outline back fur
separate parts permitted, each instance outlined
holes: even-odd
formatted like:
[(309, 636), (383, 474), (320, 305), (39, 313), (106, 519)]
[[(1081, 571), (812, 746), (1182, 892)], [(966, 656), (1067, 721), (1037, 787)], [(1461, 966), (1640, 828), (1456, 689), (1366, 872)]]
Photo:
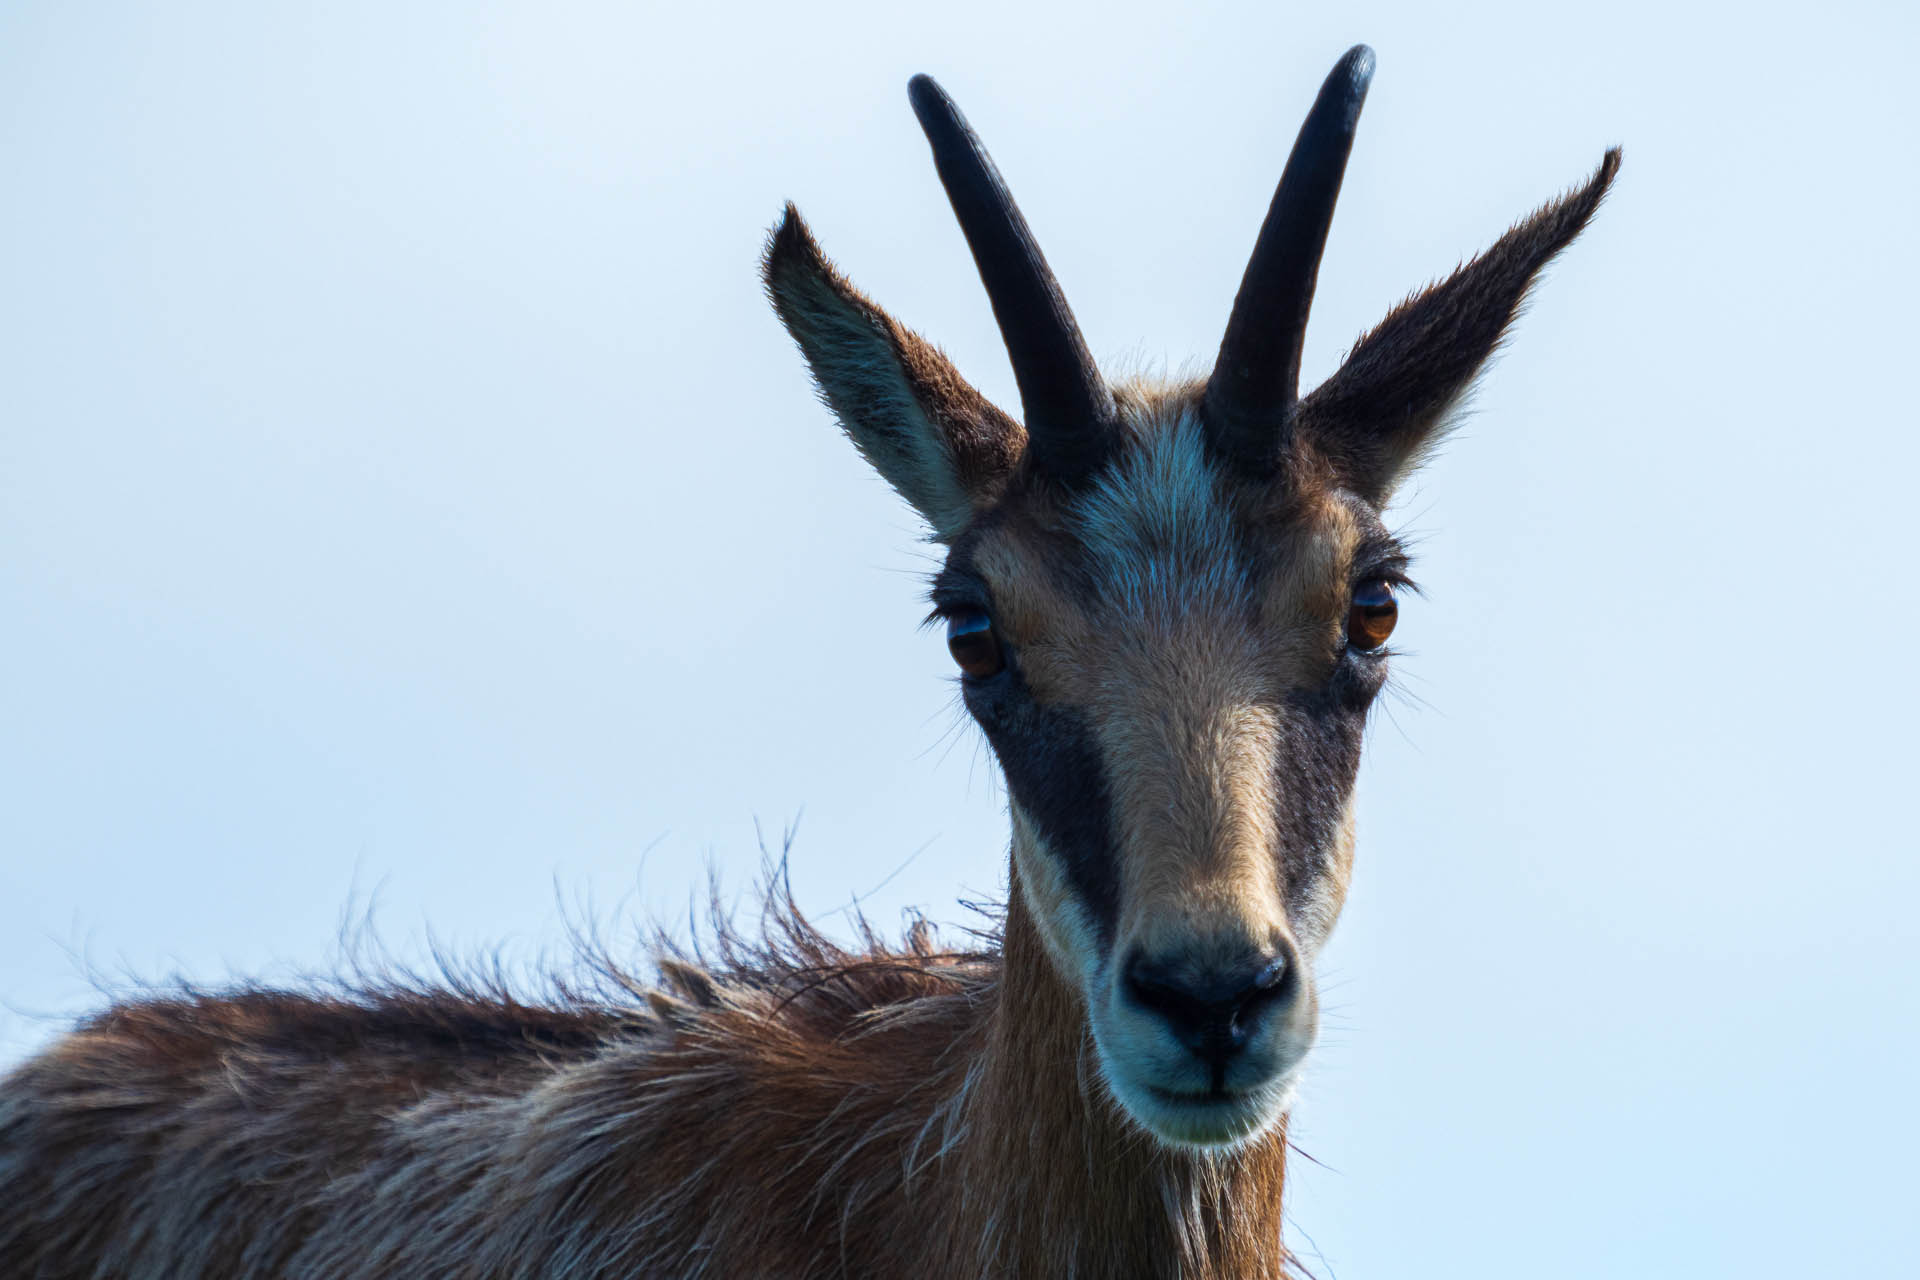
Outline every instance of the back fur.
[[(813, 929), (783, 893), (771, 902), (759, 940), (724, 931), (710, 961), (663, 950), (652, 986), (590, 954), (584, 992), (534, 1004), (475, 983), (366, 985), (315, 994), (253, 988), (168, 995), (121, 1004), (95, 1017), (0, 1084), (0, 1258), (19, 1280), (438, 1277), (1276, 1275), (1283, 1265), (1277, 1226), (1281, 1146), (1228, 1159), (1168, 1155), (1129, 1131), (1093, 1078), (1072, 992), (1045, 980), (1008, 989), (1002, 947), (946, 952), (918, 925), (896, 949), (872, 937), (846, 950)], [(1038, 946), (1017, 907), (1006, 922), (1008, 948)], [(1271, 1224), (1231, 1221), (1231, 1204), (1246, 1215), (1271, 1202)]]

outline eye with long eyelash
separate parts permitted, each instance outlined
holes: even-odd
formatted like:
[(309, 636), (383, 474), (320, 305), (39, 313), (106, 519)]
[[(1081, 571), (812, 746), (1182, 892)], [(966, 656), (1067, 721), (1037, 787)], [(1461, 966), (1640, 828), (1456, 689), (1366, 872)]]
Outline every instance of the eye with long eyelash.
[(1378, 651), (1391, 635), (1397, 621), (1398, 606), (1393, 582), (1382, 576), (1361, 582), (1352, 593), (1346, 624), (1346, 633), (1349, 647), (1362, 653)]
[(964, 674), (975, 679), (985, 679), (997, 674), (1004, 666), (1004, 657), (990, 618), (982, 609), (962, 609), (946, 614), (948, 650)]

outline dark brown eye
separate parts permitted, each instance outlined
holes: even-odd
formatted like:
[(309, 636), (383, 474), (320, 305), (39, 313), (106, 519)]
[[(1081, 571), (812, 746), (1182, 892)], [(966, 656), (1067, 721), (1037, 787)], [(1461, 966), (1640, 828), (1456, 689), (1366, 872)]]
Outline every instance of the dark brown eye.
[(949, 650), (957, 664), (966, 675), (976, 678), (987, 678), (996, 674), (1003, 668), (1004, 662), (990, 619), (984, 612), (971, 611), (949, 615), (947, 629)]
[(1350, 648), (1364, 652), (1376, 650), (1385, 644), (1393, 631), (1397, 620), (1397, 603), (1390, 583), (1383, 580), (1373, 580), (1357, 586), (1352, 597), (1347, 622), (1347, 635)]

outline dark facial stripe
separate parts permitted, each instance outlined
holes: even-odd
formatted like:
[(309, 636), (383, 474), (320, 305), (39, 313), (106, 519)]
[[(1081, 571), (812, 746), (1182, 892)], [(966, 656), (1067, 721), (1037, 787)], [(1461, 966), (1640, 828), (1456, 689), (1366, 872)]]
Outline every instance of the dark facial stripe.
[(1037, 703), (1018, 669), (1017, 655), (1001, 674), (985, 682), (966, 682), (966, 704), (982, 726), (1004, 772), (1013, 799), (1035, 825), (1053, 857), (1059, 860), (1072, 890), (1084, 908), (1103, 948), (1110, 945), (1116, 926), (1119, 901), (1118, 871), (1111, 842), (1110, 795), (1100, 756), (1084, 719), (1075, 712)]
[[(1322, 861), (1333, 850), (1358, 771), (1368, 703), (1378, 688), (1380, 671), (1353, 669), (1353, 659), (1346, 659), (1329, 688), (1309, 693), (1303, 691), (1290, 696), (1275, 766), (1277, 770), (1275, 819), (1289, 900), (1289, 915), (1293, 917), (1322, 880)], [(1376, 665), (1379, 659), (1361, 658), (1360, 662)]]

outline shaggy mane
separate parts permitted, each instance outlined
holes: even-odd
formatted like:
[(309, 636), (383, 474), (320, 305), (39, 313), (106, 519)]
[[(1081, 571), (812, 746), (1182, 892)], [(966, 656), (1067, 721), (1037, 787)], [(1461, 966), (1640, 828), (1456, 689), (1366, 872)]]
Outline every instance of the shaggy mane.
[(309, 1060), (382, 1059), (418, 1086), (437, 1078), (491, 1073), (516, 1062), (541, 1069), (597, 1054), (611, 1043), (644, 1040), (692, 1025), (708, 1010), (777, 1023), (785, 1036), (830, 1042), (925, 997), (977, 994), (997, 978), (1000, 961), (997, 922), (972, 934), (977, 948), (949, 949), (926, 919), (914, 914), (898, 944), (887, 941), (861, 913), (853, 916), (854, 943), (840, 944), (807, 918), (793, 898), (783, 861), (765, 881), (753, 926), (744, 927), (711, 895), (704, 934), (685, 944), (655, 925), (643, 934), (641, 967), (617, 957), (596, 931), (574, 929), (570, 964), (546, 969), (531, 993), (497, 959), (489, 966), (466, 963), (435, 950), (435, 972), (425, 975), (386, 961), (349, 960), (349, 974), (291, 983), (206, 986), (183, 982), (113, 992), (115, 1003), (77, 1024), (80, 1035), (182, 1067), (234, 1053)]

